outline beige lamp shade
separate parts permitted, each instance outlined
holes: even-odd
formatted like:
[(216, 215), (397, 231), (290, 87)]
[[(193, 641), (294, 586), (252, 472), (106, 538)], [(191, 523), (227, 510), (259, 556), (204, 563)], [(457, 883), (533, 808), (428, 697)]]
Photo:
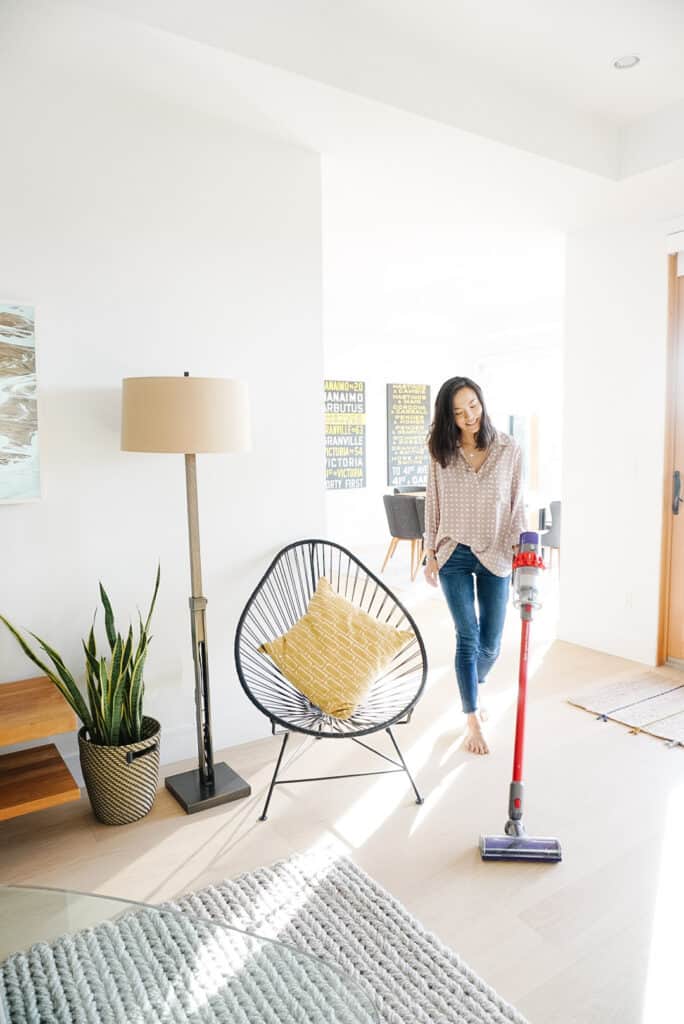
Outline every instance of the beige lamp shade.
[(122, 407), (121, 448), (127, 451), (177, 453), (240, 452), (250, 450), (249, 410), (247, 388), (244, 382), (232, 379), (184, 377), (136, 377), (123, 379)]

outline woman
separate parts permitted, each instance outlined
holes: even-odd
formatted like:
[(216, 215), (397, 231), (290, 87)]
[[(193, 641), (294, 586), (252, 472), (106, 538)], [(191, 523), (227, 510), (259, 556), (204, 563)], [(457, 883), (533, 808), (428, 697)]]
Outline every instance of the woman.
[(511, 436), (495, 430), (488, 416), (480, 387), (466, 376), (448, 379), (439, 390), (428, 442), (430, 461), (426, 501), (426, 581), (436, 587), (438, 576), (457, 631), (455, 668), (463, 709), (467, 717), (466, 750), (479, 754), (489, 753), (478, 709), (478, 690), (498, 657), (506, 612), (512, 558), (525, 525), (521, 471), (521, 450)]

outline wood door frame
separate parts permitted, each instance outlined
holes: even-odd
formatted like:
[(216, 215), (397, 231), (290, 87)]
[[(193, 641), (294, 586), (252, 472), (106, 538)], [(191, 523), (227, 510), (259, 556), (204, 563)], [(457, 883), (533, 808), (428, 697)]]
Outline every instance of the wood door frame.
[(671, 573), (672, 539), (673, 526), (672, 519), (672, 475), (674, 463), (676, 417), (677, 360), (678, 350), (684, 343), (684, 339), (678, 337), (679, 304), (678, 300), (677, 253), (670, 253), (668, 257), (668, 314), (665, 411), (666, 415), (663, 494), (660, 599), (660, 607), (657, 652), (657, 665), (665, 664), (668, 655)]

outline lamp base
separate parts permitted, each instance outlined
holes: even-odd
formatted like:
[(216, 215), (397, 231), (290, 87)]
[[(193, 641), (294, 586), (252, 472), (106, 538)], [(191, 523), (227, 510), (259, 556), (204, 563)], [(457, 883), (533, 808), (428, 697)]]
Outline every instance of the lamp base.
[(251, 786), (225, 763), (225, 761), (214, 765), (214, 783), (212, 787), (201, 786), (199, 769), (194, 769), (167, 777), (165, 783), (167, 788), (188, 814), (194, 813), (249, 796), (251, 792)]

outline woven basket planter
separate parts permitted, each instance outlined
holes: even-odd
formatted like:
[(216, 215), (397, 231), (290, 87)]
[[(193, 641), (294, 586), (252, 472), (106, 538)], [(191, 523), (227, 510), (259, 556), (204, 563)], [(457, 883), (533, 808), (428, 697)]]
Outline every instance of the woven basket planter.
[(133, 822), (145, 816), (153, 805), (158, 785), (160, 725), (155, 719), (143, 717), (143, 740), (122, 746), (104, 746), (95, 744), (86, 738), (86, 730), (83, 726), (78, 733), (80, 762), (88, 793), (95, 816), (104, 824), (119, 825)]

